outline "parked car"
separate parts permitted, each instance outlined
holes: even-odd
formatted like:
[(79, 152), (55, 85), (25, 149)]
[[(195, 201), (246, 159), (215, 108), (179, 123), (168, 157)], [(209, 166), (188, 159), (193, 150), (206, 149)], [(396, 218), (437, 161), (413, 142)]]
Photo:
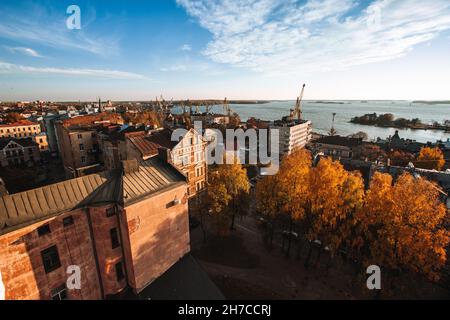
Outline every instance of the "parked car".
[(298, 233), (297, 233), (293, 231), (284, 230), (282, 233), (282, 236), (286, 238), (290, 238), (294, 240), (298, 240), (299, 238), (299, 237)]

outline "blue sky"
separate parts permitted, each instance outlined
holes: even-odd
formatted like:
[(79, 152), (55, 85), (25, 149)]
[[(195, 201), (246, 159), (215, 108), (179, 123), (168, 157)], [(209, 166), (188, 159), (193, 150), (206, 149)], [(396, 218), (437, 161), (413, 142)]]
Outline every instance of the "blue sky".
[[(450, 1), (388, 0), (361, 1), (355, 0), (122, 0), (73, 1), (57, 0), (36, 1), (2, 0), (0, 15), (0, 101), (17, 100), (94, 100), (100, 95), (103, 99), (124, 100), (149, 100), (161, 94), (168, 99), (206, 98), (253, 99), (295, 99), (303, 81), (308, 84), (306, 99), (450, 99), (448, 87), (450, 71)], [(81, 30), (70, 30), (66, 28), (67, 6), (77, 4), (81, 10)]]

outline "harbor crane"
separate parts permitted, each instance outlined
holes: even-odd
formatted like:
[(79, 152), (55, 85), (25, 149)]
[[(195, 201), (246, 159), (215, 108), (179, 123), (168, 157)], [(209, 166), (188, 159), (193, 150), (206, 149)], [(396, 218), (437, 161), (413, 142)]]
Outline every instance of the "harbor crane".
[(233, 111), (230, 107), (227, 99), (226, 97), (223, 103), (224, 114), (227, 115), (229, 116), (227, 117), (231, 117), (231, 116), (233, 112)]
[(297, 98), (296, 104), (292, 114), (292, 119), (293, 121), (296, 117), (300, 122), (302, 119), (302, 104), (305, 90), (306, 84), (303, 84), (300, 95)]

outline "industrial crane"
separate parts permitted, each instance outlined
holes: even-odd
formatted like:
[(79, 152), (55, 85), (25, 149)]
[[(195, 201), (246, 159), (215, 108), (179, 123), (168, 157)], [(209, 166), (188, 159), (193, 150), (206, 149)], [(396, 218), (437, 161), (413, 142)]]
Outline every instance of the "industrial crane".
[(302, 103), (304, 95), (306, 84), (303, 84), (300, 95), (297, 99), (294, 112), (293, 115), (293, 119), (297, 118), (299, 122), (300, 121), (302, 120)]
[(224, 114), (229, 116), (230, 118), (231, 116), (233, 112), (233, 111), (230, 107), (227, 99), (226, 97), (223, 104)]

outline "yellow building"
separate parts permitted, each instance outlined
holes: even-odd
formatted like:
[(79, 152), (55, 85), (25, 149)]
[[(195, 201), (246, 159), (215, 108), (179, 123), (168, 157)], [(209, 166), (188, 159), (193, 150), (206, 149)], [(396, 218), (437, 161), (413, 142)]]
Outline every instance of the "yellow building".
[(41, 132), (41, 126), (37, 123), (25, 120), (14, 123), (8, 124), (0, 124), (0, 138), (12, 138), (21, 139), (30, 138), (34, 141), (39, 145), (39, 152), (48, 151), (48, 145), (47, 136), (45, 132)]

